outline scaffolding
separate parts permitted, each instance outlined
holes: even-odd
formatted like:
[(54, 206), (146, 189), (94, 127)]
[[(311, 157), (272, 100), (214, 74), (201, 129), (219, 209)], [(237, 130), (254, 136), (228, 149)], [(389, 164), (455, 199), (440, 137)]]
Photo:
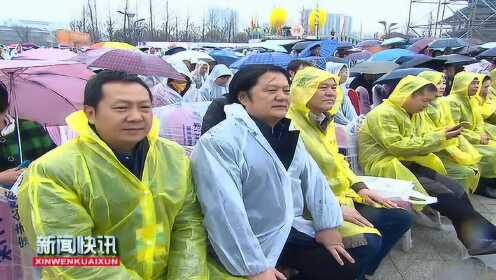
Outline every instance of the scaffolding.
[[(437, 38), (442, 37), (455, 37), (471, 39), (478, 39), (484, 41), (492, 41), (496, 40), (496, 0), (411, 0), (410, 2), (407, 33), (418, 36), (433, 37)], [(425, 11), (429, 11), (426, 16)]]

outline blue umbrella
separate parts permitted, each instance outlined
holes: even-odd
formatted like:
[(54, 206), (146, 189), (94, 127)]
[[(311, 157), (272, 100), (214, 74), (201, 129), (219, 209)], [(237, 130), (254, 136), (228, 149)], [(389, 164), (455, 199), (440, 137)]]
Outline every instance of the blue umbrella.
[(230, 65), (230, 68), (236, 69), (240, 69), (249, 65), (260, 64), (267, 64), (274, 65), (282, 67), (286, 69), (288, 65), (294, 58), (294, 57), (290, 55), (285, 53), (275, 52), (271, 52), (267, 53), (256, 53), (248, 55), (242, 58)]
[(406, 49), (387, 49), (389, 50), (384, 50), (376, 53), (372, 55), (369, 59), (369, 61), (393, 61), (398, 58), (400, 57), (407, 56), (412, 56), (416, 54)]
[(487, 50), (483, 52), (478, 55), (478, 58), (495, 58), (496, 56), (496, 47), (494, 48), (492, 48)]
[(209, 53), (210, 57), (211, 56), (215, 59), (218, 64), (223, 64), (229, 67), (231, 64), (240, 59), (241, 58), (234, 53), (234, 52), (227, 50), (214, 50)]
[(319, 44), (321, 49), (320, 52), (320, 56), (324, 57), (325, 58), (332, 56), (333, 56), (337, 49), (341, 48), (345, 48), (352, 47), (352, 44), (347, 42), (341, 42), (336, 40), (328, 39), (329, 40), (317, 41), (308, 45), (299, 55), (299, 57), (306, 57), (311, 56), (311, 49)]

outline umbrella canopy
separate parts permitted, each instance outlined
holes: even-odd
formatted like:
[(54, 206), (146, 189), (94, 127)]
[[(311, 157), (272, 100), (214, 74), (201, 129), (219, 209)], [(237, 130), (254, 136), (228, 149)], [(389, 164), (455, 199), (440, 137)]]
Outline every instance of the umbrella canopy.
[(197, 51), (191, 50), (186, 50), (174, 54), (169, 58), (176, 60), (176, 59), (181, 61), (184, 60), (190, 61), (192, 64), (196, 63), (200, 60), (207, 61), (214, 61), (215, 59), (208, 54), (204, 52)]
[(178, 72), (168, 63), (159, 57), (157, 56), (146, 54), (141, 52), (137, 52), (119, 49), (114, 49), (106, 52), (89, 64), (88, 67), (107, 69), (117, 71), (121, 71), (133, 74), (148, 76), (158, 76), (170, 78), (178, 80), (184, 80), (183, 76)]
[(372, 55), (369, 59), (369, 61), (392, 61), (400, 57), (405, 56), (412, 56), (416, 53), (414, 53), (408, 50), (402, 49), (388, 49), (376, 53)]
[(324, 58), (322, 57), (313, 56), (309, 57), (301, 58), (301, 60), (307, 61), (311, 63), (312, 63), (312, 65), (323, 70), (327, 69), (326, 68), (326, 64), (327, 60)]
[(353, 44), (346, 42), (342, 42), (335, 40), (334, 40), (328, 39), (330, 40), (317, 41), (310, 44), (299, 54), (299, 57), (306, 57), (311, 56), (311, 49), (319, 44), (320, 48), (320, 56), (327, 58), (328, 57), (333, 56), (336, 51), (336, 50), (346, 48), (351, 48)]
[(357, 48), (361, 48), (363, 49), (368, 47), (377, 46), (382, 44), (382, 41), (378, 40), (364, 40), (356, 45)]
[(489, 49), (483, 52), (478, 55), (478, 58), (492, 58), (496, 57), (496, 47)]
[(310, 45), (315, 45), (316, 42), (320, 42), (318, 41), (300, 41), (302, 42), (298, 42), (293, 45), (292, 50), (301, 51), (305, 49)]
[(459, 38), (446, 38), (444, 39), (438, 39), (434, 41), (429, 44), (429, 48), (434, 49), (443, 50), (447, 48), (455, 49), (460, 48), (467, 46), (466, 42)]
[(234, 52), (227, 50), (214, 50), (210, 52), (209, 51), (209, 55), (214, 58), (218, 65), (219, 64), (223, 64), (229, 67), (231, 64), (240, 59), (241, 58), (234, 53)]
[(68, 50), (61, 49), (47, 48), (39, 48), (37, 49), (32, 49), (22, 52), (19, 56), (12, 58), (15, 60), (63, 60), (70, 59), (76, 56), (77, 54)]
[(414, 56), (409, 56), (401, 57), (395, 60), (395, 62), (401, 65), (400, 69), (401, 68), (423, 67), (437, 69), (445, 64), (445, 60), (440, 59), (421, 54), (415, 54)]
[(480, 46), (481, 48), (486, 49), (496, 48), (496, 42), (489, 42), (487, 43), (486, 43)]
[(408, 51), (409, 50), (415, 53), (419, 53), (425, 50), (432, 41), (433, 43), (434, 39), (432, 38), (422, 38), (414, 43), (408, 47)]
[(285, 53), (273, 52), (268, 53), (256, 53), (246, 56), (242, 58), (230, 65), (230, 68), (239, 69), (249, 65), (256, 64), (267, 64), (274, 65), (282, 67), (286, 69), (289, 63), (295, 58), (290, 55)]
[(432, 69), (428, 68), (407, 68), (403, 69), (396, 69), (391, 72), (384, 75), (374, 82), (377, 83), (381, 83), (396, 82), (409, 75), (411, 75), (415, 76), (422, 72), (427, 71), (432, 71)]
[(369, 59), (372, 55), (372, 53), (368, 51), (361, 51), (363, 52), (354, 53), (347, 55), (345, 58), (352, 62), (361, 61)]
[(451, 55), (447, 55), (437, 56), (436, 59), (444, 60), (446, 65), (447, 64), (466, 65), (474, 63), (478, 62), (477, 61), (476, 59), (471, 57), (458, 54), (449, 54)]
[(384, 46), (386, 46), (398, 44), (403, 44), (408, 40), (400, 37), (393, 37), (395, 38), (386, 39), (383, 41), (381, 45)]
[(399, 67), (399, 65), (393, 62), (389, 61), (365, 61), (355, 65), (355, 66), (350, 69), (350, 72), (354, 73), (365, 74), (383, 74), (388, 73), (395, 69)]
[(114, 49), (108, 48), (101, 48), (97, 49), (90, 49), (85, 52), (78, 55), (74, 57), (69, 59), (70, 60), (75, 61), (86, 64), (88, 65), (92, 63), (101, 56), (107, 52), (108, 52)]
[(89, 48), (93, 49), (102, 48), (121, 49), (130, 50), (139, 51), (139, 49), (127, 43), (121, 42), (99, 42), (94, 44)]
[(8, 86), (9, 90), (9, 97), (12, 113), (22, 118), (34, 121), (44, 125), (64, 125), (66, 117), (71, 113), (81, 108), (83, 104), (84, 87), (87, 81), (94, 73), (88, 70), (84, 64), (67, 61), (63, 62), (40, 61), (30, 60), (25, 61), (21, 60), (13, 61), (0, 61), (0, 80)]
[(165, 52), (164, 55), (169, 55), (167, 56), (174, 55), (174, 54), (187, 50), (184, 47), (174, 47), (170, 49)]

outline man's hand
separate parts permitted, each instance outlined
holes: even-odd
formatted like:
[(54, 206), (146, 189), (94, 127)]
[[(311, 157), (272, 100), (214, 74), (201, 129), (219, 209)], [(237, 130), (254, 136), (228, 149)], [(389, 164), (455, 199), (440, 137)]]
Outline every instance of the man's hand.
[(345, 206), (341, 206), (344, 220), (363, 227), (373, 227), (373, 225), (365, 218), (355, 209), (350, 207)]
[(364, 198), (366, 203), (372, 205), (376, 203), (381, 205), (387, 208), (398, 208), (398, 205), (394, 202), (390, 200), (386, 199), (376, 192), (373, 191), (369, 189), (363, 189), (358, 192), (358, 194), (363, 198)]
[(355, 263), (355, 261), (347, 251), (346, 251), (342, 242), (342, 236), (337, 230), (333, 229), (327, 229), (318, 232), (315, 237), (316, 241), (324, 246), (331, 254), (338, 263), (343, 266), (345, 262), (342, 260), (342, 256), (351, 263)]
[(17, 180), (24, 170), (25, 169), (15, 168), (11, 168), (13, 169), (9, 169), (2, 172), (0, 172), (0, 184), (11, 185), (13, 185)]
[(489, 144), (490, 138), (488, 134), (484, 132), (482, 133), (481, 134), (481, 138), (480, 142), (482, 145), (486, 145)]
[(446, 135), (446, 139), (451, 139), (459, 136), (461, 133), (463, 129), (463, 126), (460, 124), (457, 125), (449, 128), (445, 130)]
[(247, 279), (250, 280), (287, 280), (287, 279), (284, 274), (283, 274), (276, 269), (274, 268), (270, 268), (265, 271), (259, 274), (252, 276), (248, 276)]

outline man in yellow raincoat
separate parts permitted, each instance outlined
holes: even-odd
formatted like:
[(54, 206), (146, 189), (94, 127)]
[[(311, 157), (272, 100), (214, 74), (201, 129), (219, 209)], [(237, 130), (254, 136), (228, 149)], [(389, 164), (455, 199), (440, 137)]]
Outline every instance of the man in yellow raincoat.
[(37, 236), (67, 236), (71, 237), (109, 235), (117, 239), (121, 264), (117, 267), (45, 267), (42, 273), (43, 279), (207, 279), (206, 252), (206, 236), (202, 223), (202, 216), (194, 191), (189, 159), (179, 145), (158, 137), (158, 121), (153, 118), (151, 107), (151, 93), (145, 83), (135, 75), (110, 71), (102, 71), (87, 82), (84, 97), (84, 111), (75, 112), (67, 118), (68, 125), (80, 135), (76, 138), (61, 146), (32, 163), (24, 178), (19, 194), (19, 211), (30, 245), (36, 249)]
[[(290, 96), (292, 100), (288, 114), (293, 124), (299, 131), (307, 150), (316, 161), (341, 205), (345, 222), (340, 228), (340, 231), (346, 239), (351, 240), (349, 246), (356, 247), (349, 251), (359, 263), (363, 274), (372, 275), (388, 252), (410, 227), (412, 222), (412, 217), (408, 212), (402, 209), (373, 208), (365, 204), (378, 204), (390, 208), (396, 208), (395, 203), (385, 199), (367, 188), (365, 184), (354, 174), (345, 158), (339, 153), (336, 140), (334, 116), (339, 109), (343, 98), (343, 92), (338, 85), (338, 76), (329, 73), (312, 67), (307, 67), (296, 74), (292, 84)], [(362, 246), (360, 239), (366, 242), (367, 246)]]
[[(476, 148), (461, 135), (450, 140), (445, 142), (446, 146), (445, 149), (435, 153), (442, 161), (448, 176), (463, 184), (467, 192), (472, 193), (476, 190), (480, 177), (477, 167), (481, 157)], [(437, 130), (443, 130), (451, 126), (455, 125), (452, 119), (449, 105), (444, 95), (446, 87), (446, 81), (443, 73), (435, 71), (425, 71), (417, 75), (437, 85), (437, 94), (434, 99), (428, 106), (425, 111), (415, 114), (412, 120), (415, 122), (415, 126), (418, 132), (422, 134)]]
[(450, 178), (445, 176), (446, 171), (442, 162), (434, 153), (444, 148), (445, 142), (460, 135), (462, 127), (458, 125), (444, 130), (437, 130), (421, 134), (417, 133), (415, 123), (411, 120), (417, 114), (425, 110), (436, 94), (437, 88), (430, 82), (420, 77), (408, 76), (401, 80), (387, 100), (369, 113), (360, 130), (359, 141), (359, 161), (367, 175), (395, 178), (416, 182), (418, 190), (427, 192), (429, 195), (437, 197), (437, 203), (430, 205), (452, 221), (458, 237), (468, 250), (469, 254), (476, 255), (492, 253), (496, 253), (496, 228), (473, 208), (462, 185)]
[(477, 73), (465, 72), (460, 72), (455, 77), (452, 89), (447, 99), (453, 120), (453, 123), (464, 123), (465, 127), (462, 131), (462, 135), (477, 148), (482, 157), (479, 163), (479, 170), (481, 174), (481, 178), (478, 190), (481, 194), (496, 198), (495, 181), (496, 183), (496, 139), (492, 138), (487, 132), (477, 99), (475, 97), (479, 89), (480, 81)]

